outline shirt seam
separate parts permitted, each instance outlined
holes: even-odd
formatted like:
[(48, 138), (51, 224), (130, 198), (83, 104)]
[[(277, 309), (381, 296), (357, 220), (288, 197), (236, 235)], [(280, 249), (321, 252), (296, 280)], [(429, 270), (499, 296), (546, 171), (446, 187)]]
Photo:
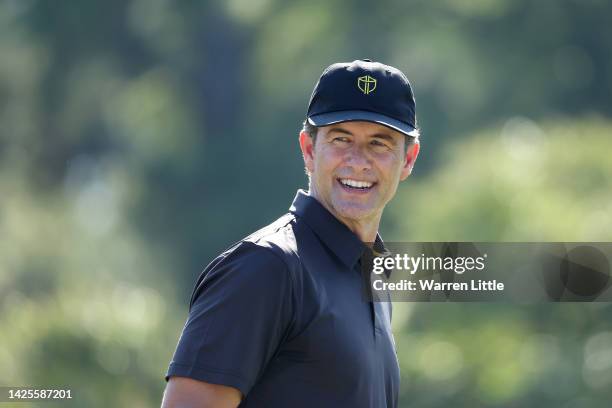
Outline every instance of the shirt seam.
[(287, 273), (288, 273), (290, 281), (290, 301), (292, 308), (290, 318), (290, 323), (284, 337), (285, 341), (290, 338), (295, 324), (297, 321), (297, 294), (296, 296), (297, 278), (293, 270), (285, 258), (279, 254), (273, 249), (266, 246), (259, 245), (257, 244), (267, 236), (277, 233), (282, 229), (287, 227), (298, 218), (293, 213), (289, 213), (291, 216), (287, 221), (272, 232), (254, 241), (243, 241), (246, 243), (250, 243), (252, 246), (263, 249), (272, 254), (275, 258), (280, 260), (285, 267)]
[[(250, 243), (252, 246), (263, 249), (267, 252), (272, 254), (275, 258), (280, 260), (284, 266), (287, 273), (288, 273), (290, 281), (290, 291), (292, 301), (295, 297), (296, 278), (293, 274), (292, 269), (288, 263), (284, 258), (271, 248), (265, 246), (257, 245), (261, 238), (254, 241), (256, 242), (250, 241), (244, 241), (244, 243)], [(292, 310), (292, 316), (295, 317), (295, 310)], [(287, 226), (290, 222), (290, 221), (282, 227), (279, 227), (279, 229)], [(278, 233), (278, 230), (274, 231)]]

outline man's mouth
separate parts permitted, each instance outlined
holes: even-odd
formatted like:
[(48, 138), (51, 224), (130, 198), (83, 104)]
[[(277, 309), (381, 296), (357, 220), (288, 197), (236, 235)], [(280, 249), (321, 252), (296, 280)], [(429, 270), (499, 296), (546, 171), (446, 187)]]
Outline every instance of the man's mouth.
[(372, 182), (355, 180), (346, 178), (337, 179), (341, 186), (350, 191), (359, 192), (366, 192), (370, 190), (374, 187), (376, 183)]

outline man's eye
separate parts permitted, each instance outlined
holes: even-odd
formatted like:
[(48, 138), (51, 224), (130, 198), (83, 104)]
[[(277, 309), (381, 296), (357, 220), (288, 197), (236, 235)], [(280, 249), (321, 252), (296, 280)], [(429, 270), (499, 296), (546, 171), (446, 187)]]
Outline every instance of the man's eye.
[(379, 147), (386, 147), (388, 146), (384, 143), (378, 140), (374, 140), (370, 143), (373, 145)]
[(349, 141), (348, 138), (344, 137), (337, 137), (332, 140), (336, 142), (347, 143)]

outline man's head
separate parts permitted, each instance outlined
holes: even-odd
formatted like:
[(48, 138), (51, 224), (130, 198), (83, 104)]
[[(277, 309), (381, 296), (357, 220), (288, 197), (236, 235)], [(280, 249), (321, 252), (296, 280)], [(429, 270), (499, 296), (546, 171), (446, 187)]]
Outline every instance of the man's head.
[(310, 193), (338, 218), (346, 223), (373, 221), (377, 224), (385, 206), (395, 194), (399, 182), (409, 176), (419, 152), (419, 132), (416, 126), (414, 99), (409, 82), (399, 70), (379, 63), (359, 60), (352, 63), (333, 64), (324, 71), (312, 95), (304, 127), (300, 135), (300, 144), (309, 178)]

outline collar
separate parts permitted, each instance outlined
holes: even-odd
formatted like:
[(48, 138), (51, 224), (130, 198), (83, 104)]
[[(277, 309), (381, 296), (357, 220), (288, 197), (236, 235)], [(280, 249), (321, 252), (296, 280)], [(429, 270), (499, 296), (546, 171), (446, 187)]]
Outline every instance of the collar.
[(383, 256), (389, 253), (378, 233), (373, 246), (373, 251), (366, 245), (344, 224), (333, 215), (316, 199), (303, 190), (299, 189), (290, 208), (290, 212), (301, 218), (315, 233), (324, 244), (349, 268), (353, 268), (366, 250), (372, 251), (377, 256)]

